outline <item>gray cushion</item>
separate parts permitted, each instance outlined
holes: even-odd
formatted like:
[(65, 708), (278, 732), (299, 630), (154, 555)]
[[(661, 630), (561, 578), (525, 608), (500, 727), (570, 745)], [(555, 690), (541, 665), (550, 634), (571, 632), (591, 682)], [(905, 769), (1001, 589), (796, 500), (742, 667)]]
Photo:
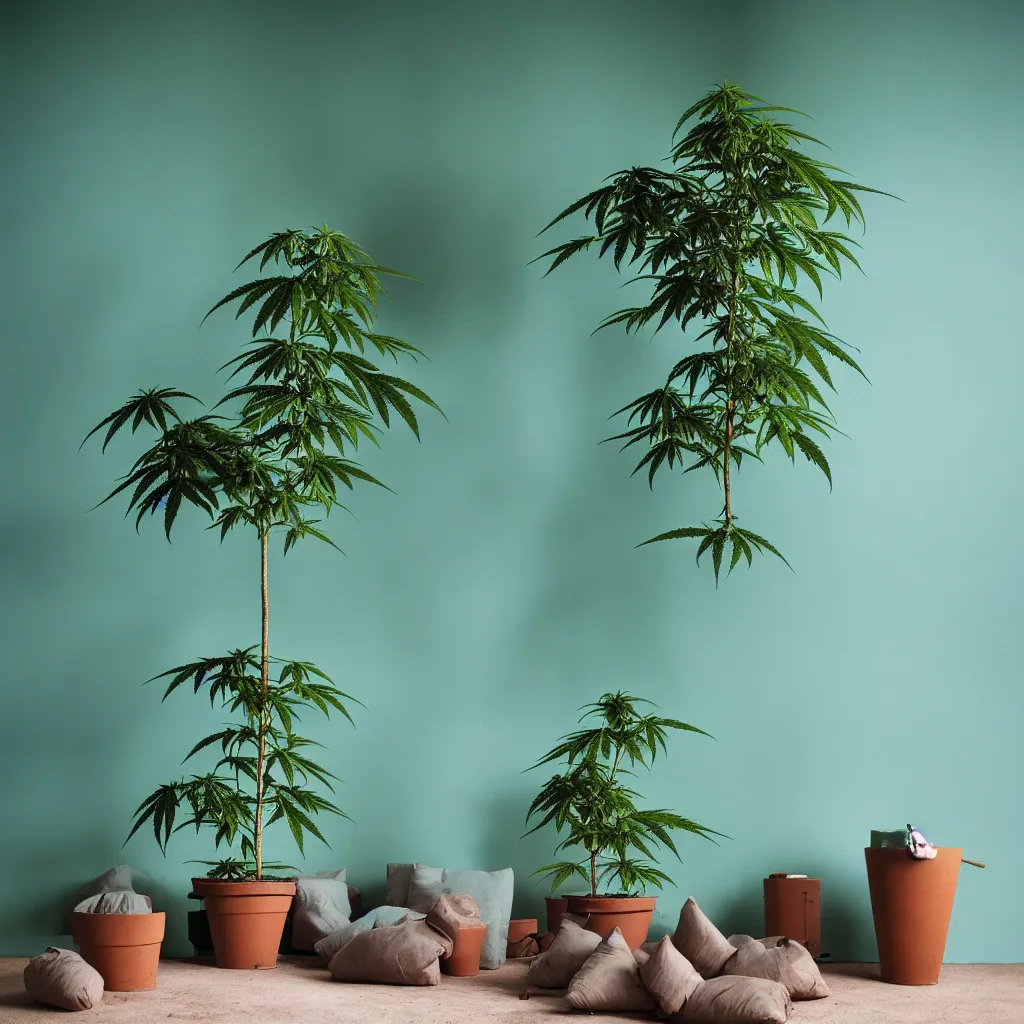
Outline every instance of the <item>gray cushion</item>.
[(595, 1012), (646, 1012), (656, 1009), (655, 1000), (642, 983), (635, 959), (619, 929), (615, 928), (598, 946), (570, 981), (565, 998), (569, 1006), (576, 1010)]
[(414, 864), (409, 863), (388, 863), (387, 868), (386, 904), (391, 906), (404, 907), (408, 904), (410, 882)]
[(383, 906), (374, 909), (356, 921), (347, 921), (326, 936), (314, 943), (313, 949), (328, 965), (336, 953), (357, 935), (370, 930), (377, 924), (385, 925), (396, 924), (405, 919), (422, 920), (426, 916), (401, 906)]
[(561, 921), (559, 929), (547, 950), (534, 959), (528, 970), (527, 981), (530, 986), (553, 989), (566, 988), (580, 968), (589, 958), (602, 941), (600, 936), (584, 928), (567, 914)]
[(723, 976), (703, 981), (686, 1000), (681, 1013), (674, 1020), (704, 1024), (785, 1024), (793, 1006), (784, 985), (765, 979), (733, 976)]
[(466, 869), (439, 869), (417, 864), (413, 869), (410, 885), (408, 905), (416, 910), (427, 909), (441, 894), (468, 894), (475, 899), (480, 909), (480, 917), (489, 926), (481, 954), (480, 967), (487, 970), (500, 968), (506, 959), (508, 930), (511, 916), (514, 887), (514, 874), (511, 868), (490, 872)]
[(737, 948), (730, 943), (707, 917), (692, 898), (688, 898), (681, 909), (677, 927), (672, 937), (673, 944), (705, 979), (713, 978), (721, 972), (726, 962), (736, 954)]
[(75, 913), (109, 914), (127, 914), (132, 915), (152, 913), (151, 906), (147, 898), (134, 892), (117, 890), (98, 893), (89, 897), (77, 904), (74, 908)]
[(55, 947), (47, 947), (46, 951), (30, 960), (24, 970), (23, 977), (26, 990), (33, 999), (44, 1004), (66, 1010), (82, 1010), (91, 1008), (101, 1001), (104, 988), (102, 976), (77, 953)]
[(112, 867), (96, 878), (82, 886), (78, 891), (75, 898), (75, 903), (79, 903), (86, 898), (103, 892), (114, 891), (133, 891), (132, 869), (130, 865), (125, 864)]
[(310, 951), (318, 941), (349, 922), (351, 911), (346, 878), (344, 871), (329, 877), (299, 877), (296, 881), (296, 893), (293, 906), (292, 945), (294, 949)]
[(447, 893), (443, 882), (444, 869), (417, 863), (412, 866), (407, 896), (404, 905), (421, 912), (426, 913), (439, 895)]

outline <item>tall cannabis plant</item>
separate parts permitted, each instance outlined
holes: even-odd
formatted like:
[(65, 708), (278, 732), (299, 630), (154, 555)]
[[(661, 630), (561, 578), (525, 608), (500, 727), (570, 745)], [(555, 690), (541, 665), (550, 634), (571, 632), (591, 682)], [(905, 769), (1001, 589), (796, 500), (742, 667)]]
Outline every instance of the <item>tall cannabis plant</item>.
[(599, 259), (610, 254), (616, 268), (634, 264), (654, 289), (648, 304), (620, 310), (606, 318), (598, 329), (622, 323), (629, 334), (653, 323), (657, 331), (671, 323), (684, 331), (692, 326), (707, 349), (679, 358), (663, 385), (624, 406), (628, 429), (612, 438), (645, 449), (634, 472), (646, 467), (650, 486), (663, 466), (686, 473), (707, 468), (714, 473), (724, 498), (721, 512), (711, 522), (670, 530), (642, 543), (688, 538), (698, 540), (697, 561), (710, 548), (716, 581), (728, 548), (729, 573), (743, 557), (750, 565), (754, 551), (783, 555), (762, 536), (736, 524), (734, 478), (745, 457), (760, 459), (767, 448), (780, 447), (792, 461), (799, 452), (832, 480), (830, 466), (819, 443), (835, 426), (820, 387), (834, 388), (829, 359), (862, 373), (843, 341), (831, 334), (801, 284), (809, 282), (821, 298), (823, 273), (839, 277), (844, 263), (859, 266), (852, 252), (853, 238), (824, 226), (837, 213), (847, 224), (865, 221), (857, 192), (883, 193), (832, 175), (843, 171), (798, 150), (798, 146), (819, 141), (772, 116), (790, 108), (771, 106), (727, 83), (688, 109), (675, 127), (670, 171), (638, 166), (609, 176), (610, 183), (573, 203), (543, 230), (582, 210), (597, 233), (571, 239), (538, 257), (553, 257), (548, 274), (570, 257), (596, 246)]
[(345, 702), (353, 700), (310, 662), (277, 658), (270, 654), (268, 554), (272, 534), (282, 538), (284, 553), (308, 537), (333, 545), (323, 523), (339, 502), (339, 489), (351, 489), (356, 481), (380, 483), (349, 458), (362, 439), (378, 444), (378, 433), (397, 415), (419, 437), (418, 421), (410, 399), (438, 408), (418, 386), (382, 370), (370, 356), (415, 357), (418, 350), (402, 340), (372, 331), (383, 276), (398, 273), (375, 263), (347, 237), (324, 226), (316, 230), (278, 232), (246, 255), (239, 266), (258, 258), (261, 272), (269, 265), (279, 271), (235, 288), (209, 311), (236, 304), (236, 318), (253, 309), (252, 342), (225, 366), (236, 383), (210, 412), (189, 418), (178, 412), (181, 403), (198, 399), (168, 387), (143, 391), (105, 418), (86, 438), (106, 428), (103, 449), (121, 429), (153, 428), (158, 436), (104, 502), (125, 492), (138, 527), (146, 516), (161, 513), (168, 541), (182, 505), (191, 505), (210, 518), (222, 539), (235, 529), (250, 529), (259, 543), (261, 624), (260, 643), (179, 666), (153, 678), (169, 680), (163, 699), (187, 683), (238, 717), (230, 725), (196, 743), (185, 760), (213, 746), (221, 755), (212, 771), (163, 784), (137, 808), (129, 838), (149, 820), (163, 851), (172, 833), (187, 826), (214, 828), (215, 847), (237, 843), (241, 857), (214, 862), (214, 873), (263, 878), (264, 858), (264, 828), (283, 819), (302, 853), (306, 833), (325, 841), (314, 819), (319, 812), (344, 813), (312, 787), (315, 782), (331, 791), (332, 774), (307, 756), (314, 742), (293, 731), (302, 710), (341, 714), (351, 722)]

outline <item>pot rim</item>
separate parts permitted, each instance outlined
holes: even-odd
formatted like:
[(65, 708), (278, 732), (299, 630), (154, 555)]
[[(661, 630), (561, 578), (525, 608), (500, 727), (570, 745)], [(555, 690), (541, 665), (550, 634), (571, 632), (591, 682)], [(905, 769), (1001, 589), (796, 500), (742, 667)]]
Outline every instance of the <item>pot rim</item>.
[(597, 896), (585, 895), (570, 895), (567, 899), (578, 902), (601, 903), (609, 902), (622, 904), (629, 903), (633, 904), (648, 903), (652, 906), (656, 904), (657, 896), (598, 895)]

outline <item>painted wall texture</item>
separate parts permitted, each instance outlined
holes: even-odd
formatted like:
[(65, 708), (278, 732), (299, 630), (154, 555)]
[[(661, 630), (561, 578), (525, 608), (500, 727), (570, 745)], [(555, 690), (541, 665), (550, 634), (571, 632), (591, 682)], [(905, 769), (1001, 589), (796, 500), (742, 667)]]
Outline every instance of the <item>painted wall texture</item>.
[[(61, 933), (61, 905), (80, 882), (126, 859), (169, 915), (169, 951), (184, 954), (189, 859), (210, 857), (208, 842), (183, 832), (164, 859), (146, 834), (121, 849), (133, 809), (219, 716), (184, 692), (167, 701), (141, 681), (187, 659), (257, 642), (259, 600), (257, 542), (183, 529), (171, 547), (148, 522), (138, 536), (112, 505), (89, 513), (140, 448), (129, 441), (77, 451), (84, 432), (137, 388), (165, 384), (215, 395), (210, 376), (246, 336), (226, 313), (198, 327), (204, 311), (236, 282), (234, 263), (273, 230), (328, 222), (423, 283), (397, 282), (381, 324), (430, 354), (411, 374), (448, 412), (425, 417), (422, 444), (398, 430), (365, 463), (396, 492), (358, 490), (335, 533), (347, 557), (311, 549), (271, 561), (274, 650), (316, 661), (365, 704), (355, 728), (314, 726), (352, 822), (324, 821), (333, 850), (310, 846), (305, 867), (345, 866), (371, 899), (381, 895), (387, 859), (517, 870), (517, 914), (539, 913), (544, 887), (528, 873), (551, 858), (552, 835), (520, 840), (526, 808), (542, 778), (520, 774), (604, 689), (627, 687), (716, 736), (680, 739), (642, 788), (653, 806), (668, 806), (733, 837), (718, 847), (686, 839), (653, 926), (666, 931), (689, 894), (727, 931), (761, 932), (761, 877), (779, 869), (821, 876), (826, 949), (839, 959), (875, 957), (862, 850), (870, 830), (912, 823), (990, 866), (963, 870), (947, 950), (949, 961), (1024, 960), (1020, 732), (1024, 710), (1018, 655), (1024, 558), (1013, 520), (1024, 499), (1016, 425), (1020, 348), (1022, 9), (1013, 3), (693, 4), (676, 1), (391, 4), (10, 4), (4, 13), (2, 534), (4, 663), (0, 734), (0, 954), (33, 954)], [(736, 498), (747, 525), (777, 541), (796, 570), (765, 560), (716, 588), (687, 545), (633, 549), (640, 540), (715, 511), (707, 486), (663, 478), (653, 495), (606, 437), (609, 413), (658, 381), (678, 350), (670, 338), (589, 332), (624, 299), (611, 269), (582, 261), (544, 280), (536, 231), (611, 171), (663, 158), (678, 113), (726, 77), (772, 102), (804, 109), (853, 177), (902, 197), (868, 200), (863, 275), (827, 287), (824, 309), (833, 331), (858, 346), (871, 385), (847, 375), (833, 407), (848, 437), (831, 446), (834, 492), (811, 466), (776, 463), (742, 472)], [(281, 833), (269, 852), (292, 858)]]

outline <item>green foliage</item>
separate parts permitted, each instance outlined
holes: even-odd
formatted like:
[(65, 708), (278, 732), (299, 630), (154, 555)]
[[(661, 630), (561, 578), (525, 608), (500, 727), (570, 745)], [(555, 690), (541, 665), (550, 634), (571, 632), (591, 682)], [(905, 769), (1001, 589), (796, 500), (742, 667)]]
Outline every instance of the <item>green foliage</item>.
[(549, 875), (553, 892), (574, 876), (585, 880), (594, 896), (600, 885), (616, 884), (615, 890), (631, 894), (651, 886), (658, 888), (673, 881), (652, 862), (659, 846), (679, 857), (672, 832), (687, 832), (712, 841), (721, 834), (666, 809), (643, 810), (636, 806), (640, 795), (622, 780), (634, 776), (636, 767), (650, 768), (660, 751), (666, 753), (669, 731), (708, 734), (693, 725), (645, 712), (639, 706), (651, 703), (621, 691), (604, 694), (596, 703), (585, 706), (581, 720), (596, 719), (598, 724), (580, 729), (564, 737), (531, 768), (565, 760), (563, 771), (550, 779), (530, 805), (526, 821), (538, 819), (527, 835), (552, 824), (563, 837), (555, 851), (576, 850), (577, 857), (545, 865), (533, 873)]
[(373, 358), (417, 357), (416, 347), (372, 329), (385, 275), (405, 276), (375, 263), (347, 237), (324, 226), (316, 230), (279, 232), (247, 254), (239, 266), (259, 257), (260, 271), (271, 265), (279, 272), (233, 289), (210, 310), (236, 305), (236, 318), (253, 309), (252, 341), (222, 368), (234, 383), (208, 413), (188, 418), (179, 411), (180, 403), (199, 400), (172, 387), (143, 390), (102, 420), (85, 439), (103, 431), (103, 450), (123, 428), (155, 430), (157, 437), (100, 505), (124, 493), (137, 530), (146, 516), (160, 513), (168, 541), (184, 505), (200, 510), (223, 539), (237, 527), (253, 529), (261, 545), (262, 644), (182, 665), (154, 678), (168, 680), (163, 698), (187, 684), (236, 717), (232, 723), (196, 743), (185, 759), (218, 747), (220, 756), (212, 771), (159, 786), (136, 810), (129, 838), (148, 822), (162, 851), (173, 833), (185, 827), (212, 828), (216, 847), (237, 845), (242, 856), (209, 862), (213, 877), (262, 877), (263, 868), (288, 868), (263, 862), (263, 827), (283, 821), (302, 853), (306, 835), (325, 841), (314, 819), (321, 812), (345, 815), (315, 787), (331, 788), (332, 775), (308, 756), (314, 742), (293, 731), (303, 709), (352, 720), (346, 703), (354, 701), (311, 663), (270, 657), (267, 546), (272, 533), (282, 538), (284, 553), (308, 537), (336, 547), (323, 524), (357, 482), (381, 484), (351, 458), (362, 440), (379, 445), (381, 432), (397, 417), (420, 437), (414, 402), (439, 408), (418, 386), (380, 368)]
[(773, 116), (790, 110), (769, 105), (727, 83), (687, 109), (676, 126), (668, 171), (638, 166), (609, 176), (610, 183), (574, 202), (543, 230), (580, 211), (596, 230), (548, 250), (538, 259), (551, 258), (548, 273), (576, 254), (588, 251), (640, 270), (635, 280), (650, 282), (654, 293), (645, 305), (622, 309), (606, 318), (598, 329), (620, 324), (630, 333), (653, 324), (657, 331), (672, 323), (684, 332), (692, 325), (707, 349), (678, 359), (661, 387), (625, 405), (626, 430), (611, 439), (644, 449), (633, 473), (646, 469), (650, 487), (663, 467), (685, 473), (707, 469), (715, 474), (725, 498), (721, 513), (713, 522), (664, 532), (644, 543), (674, 539), (699, 539), (697, 559), (710, 548), (717, 582), (729, 547), (728, 572), (755, 552), (783, 555), (764, 538), (736, 526), (731, 480), (746, 456), (760, 461), (766, 449), (780, 447), (792, 462), (798, 453), (832, 481), (831, 469), (818, 439), (829, 439), (835, 426), (820, 385), (834, 390), (831, 361), (863, 373), (844, 342), (829, 332), (813, 303), (799, 287), (809, 283), (820, 299), (823, 275), (840, 276), (844, 263), (858, 267), (852, 237), (824, 226), (835, 216), (865, 224), (858, 193), (885, 194), (847, 180), (841, 169), (802, 153), (800, 145), (822, 143)]

